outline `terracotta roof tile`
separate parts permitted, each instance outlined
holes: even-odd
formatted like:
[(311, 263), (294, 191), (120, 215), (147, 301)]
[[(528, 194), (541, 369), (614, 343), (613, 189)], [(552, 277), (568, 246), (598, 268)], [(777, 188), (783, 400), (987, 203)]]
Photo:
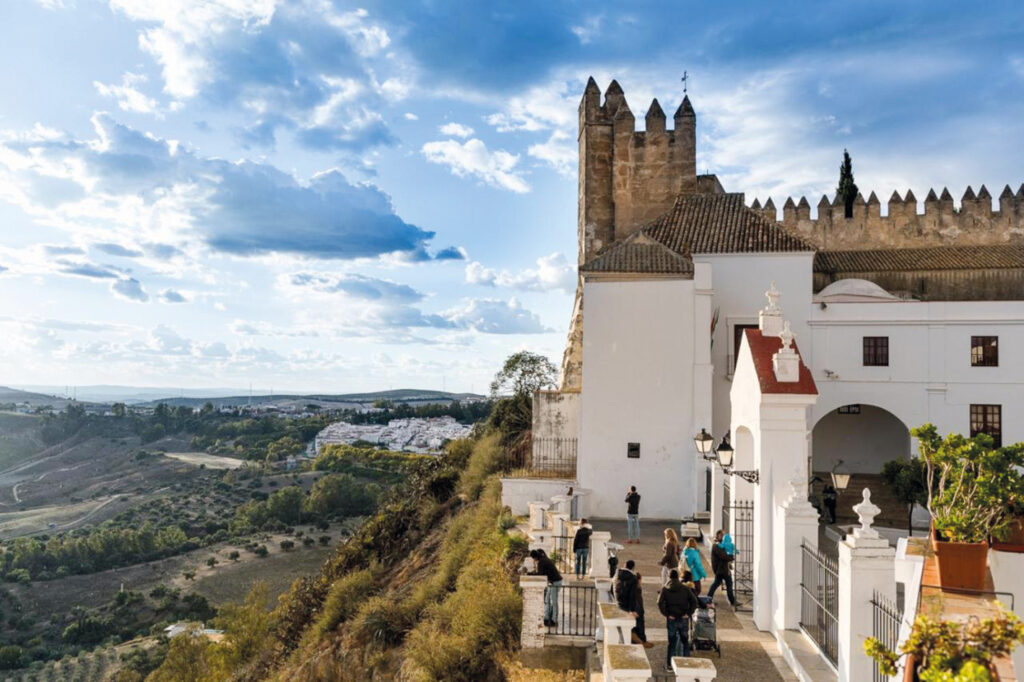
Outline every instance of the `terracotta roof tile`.
[(687, 255), (678, 253), (640, 233), (635, 233), (584, 264), (580, 269), (583, 273), (605, 273), (668, 274), (692, 277), (694, 270), (692, 259)]
[(706, 254), (748, 252), (789, 252), (814, 251), (814, 246), (800, 237), (789, 232), (782, 226), (765, 218), (762, 214), (747, 207), (741, 193), (719, 194), (679, 195), (672, 209), (642, 231), (679, 253)]
[[(801, 357), (799, 380), (794, 382), (780, 382), (776, 379), (772, 363), (772, 356), (783, 346), (780, 337), (763, 336), (759, 329), (749, 329), (744, 332), (751, 351), (762, 394), (793, 394), (818, 395), (817, 389), (809, 368), (804, 363)], [(793, 347), (799, 356), (799, 350), (794, 340)]]
[(814, 271), (823, 273), (844, 272), (871, 272), (1000, 269), (1024, 268), (1024, 245), (1001, 244), (980, 246), (941, 246), (916, 248), (838, 251), (821, 251), (815, 254)]

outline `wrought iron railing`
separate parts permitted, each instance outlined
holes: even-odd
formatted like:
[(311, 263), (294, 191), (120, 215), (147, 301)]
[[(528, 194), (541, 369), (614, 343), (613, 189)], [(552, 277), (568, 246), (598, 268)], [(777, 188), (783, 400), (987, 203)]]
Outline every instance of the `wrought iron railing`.
[(801, 612), (800, 627), (816, 644), (824, 656), (833, 666), (837, 665), (838, 647), (838, 573), (837, 562), (834, 557), (819, 552), (816, 548), (802, 544)]
[(736, 501), (731, 505), (729, 515), (732, 526), (731, 534), (736, 550), (735, 559), (733, 563), (733, 571), (734, 589), (738, 592), (753, 594), (753, 586), (754, 503), (750, 501)]
[(558, 618), (552, 634), (585, 637), (593, 637), (596, 631), (597, 615), (597, 590), (592, 582), (572, 582), (568, 580), (564, 580), (558, 594)]
[(551, 537), (552, 543), (552, 552), (551, 557), (559, 571), (564, 577), (574, 573), (575, 567), (575, 555), (573, 551), (573, 536), (565, 535), (556, 535)]
[[(891, 651), (896, 651), (898, 644), (903, 612), (896, 603), (881, 595), (876, 590), (871, 601), (873, 608), (873, 624), (872, 631), (873, 637), (879, 640)], [(888, 678), (879, 668), (879, 664), (875, 661), (873, 669), (873, 682), (887, 682)]]
[(562, 477), (575, 477), (576, 473), (578, 442), (577, 438), (534, 438), (532, 442), (531, 460), (528, 466), (533, 475), (543, 474)]

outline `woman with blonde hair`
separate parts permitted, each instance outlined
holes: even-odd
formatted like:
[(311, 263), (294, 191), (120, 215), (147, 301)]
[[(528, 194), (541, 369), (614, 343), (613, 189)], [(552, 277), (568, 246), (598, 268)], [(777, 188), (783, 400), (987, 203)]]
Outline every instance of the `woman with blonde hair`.
[(670, 528), (666, 528), (664, 532), (665, 541), (663, 547), (663, 556), (659, 563), (661, 567), (661, 573), (662, 585), (667, 584), (669, 574), (671, 570), (678, 569), (681, 550), (679, 539), (674, 530)]
[(695, 538), (689, 538), (686, 542), (686, 546), (684, 553), (686, 564), (692, 574), (694, 588), (694, 592), (699, 595), (701, 590), (701, 580), (707, 577)]

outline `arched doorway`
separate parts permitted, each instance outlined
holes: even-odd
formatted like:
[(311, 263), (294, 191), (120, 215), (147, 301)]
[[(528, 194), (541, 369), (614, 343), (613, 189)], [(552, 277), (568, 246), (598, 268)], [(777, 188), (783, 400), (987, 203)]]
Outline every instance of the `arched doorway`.
[(818, 506), (822, 503), (822, 491), (831, 481), (830, 474), (837, 465), (840, 471), (851, 474), (850, 484), (846, 492), (840, 495), (836, 506), (838, 523), (851, 522), (856, 519), (851, 507), (860, 499), (860, 491), (866, 487), (871, 489), (873, 502), (883, 510), (876, 520), (876, 525), (898, 528), (906, 528), (907, 507), (895, 499), (882, 481), (881, 470), (886, 462), (898, 459), (909, 459), (912, 455), (909, 429), (903, 421), (886, 409), (871, 404), (853, 404), (839, 407), (821, 417), (813, 427), (810, 469), (811, 473), (810, 495), (812, 503)]

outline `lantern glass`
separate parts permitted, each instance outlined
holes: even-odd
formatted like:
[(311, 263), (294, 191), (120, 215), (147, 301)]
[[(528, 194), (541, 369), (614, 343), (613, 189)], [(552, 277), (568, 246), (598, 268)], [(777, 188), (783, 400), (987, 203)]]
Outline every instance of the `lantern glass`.
[(734, 452), (732, 448), (725, 442), (724, 447), (720, 446), (717, 452), (719, 463), (724, 469), (728, 469), (732, 468)]
[(844, 473), (832, 472), (833, 484), (837, 491), (845, 491), (849, 484), (851, 476), (849, 473)]
[(703, 427), (701, 431), (694, 439), (695, 446), (699, 454), (703, 455), (707, 455), (711, 452), (713, 445), (713, 439), (711, 435), (707, 433)]

